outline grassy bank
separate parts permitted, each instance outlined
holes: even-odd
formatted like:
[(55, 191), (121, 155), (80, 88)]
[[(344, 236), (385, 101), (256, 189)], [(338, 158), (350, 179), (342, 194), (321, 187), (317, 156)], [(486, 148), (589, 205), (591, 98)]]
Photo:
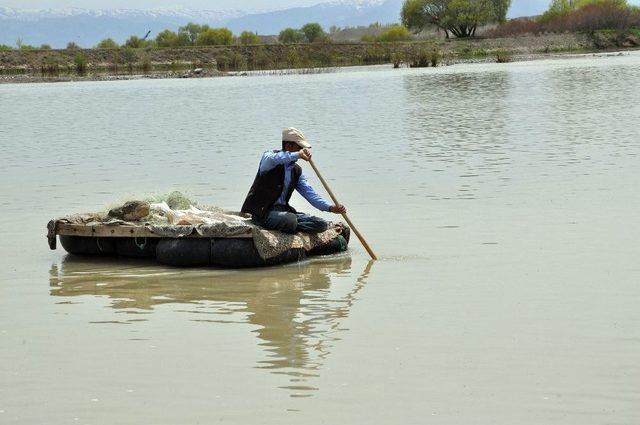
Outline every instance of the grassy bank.
[(435, 66), (466, 60), (479, 60), (504, 62), (515, 56), (546, 53), (581, 52), (640, 46), (640, 35), (632, 31), (598, 31), (588, 34), (582, 33), (544, 34), (513, 37), (418, 41), (391, 43), (325, 43), (278, 45), (189, 47), (178, 48), (23, 50), (0, 51), (0, 73), (3, 81), (57, 80), (72, 77), (76, 79), (93, 79), (106, 76), (123, 76), (144, 74), (157, 77), (200, 76), (222, 75), (226, 72), (241, 71), (299, 69), (365, 65), (392, 63), (398, 66)]

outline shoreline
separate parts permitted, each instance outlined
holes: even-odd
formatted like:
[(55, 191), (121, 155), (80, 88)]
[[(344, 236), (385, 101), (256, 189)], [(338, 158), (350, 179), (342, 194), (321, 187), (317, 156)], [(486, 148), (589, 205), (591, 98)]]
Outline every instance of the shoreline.
[[(339, 69), (361, 66), (420, 67), (446, 66), (467, 63), (518, 62), (556, 58), (560, 59), (578, 54), (619, 54), (640, 49), (640, 40), (625, 38), (625, 34), (608, 32), (591, 34), (575, 33), (531, 35), (514, 37), (416, 41), (397, 43), (344, 43), (285, 45), (219, 46), (208, 48), (162, 49), (139, 49), (135, 52), (136, 62), (132, 58), (126, 63), (121, 63), (121, 49), (93, 49), (18, 51), (0, 51), (0, 84), (44, 83), (98, 81), (119, 81), (151, 79), (215, 78), (231, 76), (304, 74), (334, 72)], [(79, 73), (74, 64), (80, 54), (87, 61), (83, 72)]]

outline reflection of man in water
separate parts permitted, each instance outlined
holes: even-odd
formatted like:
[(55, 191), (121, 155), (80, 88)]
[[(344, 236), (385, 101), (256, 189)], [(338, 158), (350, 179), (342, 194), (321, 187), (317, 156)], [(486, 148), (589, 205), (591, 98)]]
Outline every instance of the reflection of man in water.
[(328, 223), (321, 218), (298, 212), (288, 204), (294, 190), (298, 191), (309, 203), (319, 210), (339, 214), (346, 213), (346, 208), (342, 205), (333, 205), (319, 195), (307, 181), (296, 161), (300, 159), (308, 162), (311, 158), (310, 145), (306, 140), (302, 132), (294, 128), (286, 128), (282, 134), (282, 151), (266, 151), (261, 158), (258, 172), (242, 207), (242, 212), (251, 214), (254, 220), (263, 227), (288, 233), (304, 232), (313, 233), (321, 232), (327, 229)]
[[(110, 298), (112, 309), (126, 312), (131, 309), (152, 311), (155, 307), (166, 303), (191, 305), (206, 301), (214, 302), (198, 311), (200, 317), (204, 312), (231, 313), (247, 312), (247, 322), (258, 326), (256, 332), (266, 350), (270, 352), (269, 360), (260, 362), (262, 367), (273, 368), (291, 367), (296, 368), (306, 368), (308, 362), (313, 361), (313, 353), (317, 346), (311, 346), (309, 341), (331, 325), (337, 319), (346, 315), (343, 309), (349, 305), (329, 297), (332, 275), (349, 273), (351, 266), (351, 257), (347, 256), (335, 258), (330, 261), (311, 262), (303, 268), (291, 267), (251, 270), (236, 273), (207, 275), (195, 270), (163, 273), (158, 273), (158, 267), (132, 261), (130, 267), (125, 267), (117, 260), (101, 258), (97, 260), (71, 256), (66, 256), (60, 265), (53, 265), (50, 272), (51, 295), (55, 297), (69, 297), (93, 295)], [(246, 305), (244, 310), (237, 308), (237, 302)], [(136, 315), (134, 321), (140, 318)]]

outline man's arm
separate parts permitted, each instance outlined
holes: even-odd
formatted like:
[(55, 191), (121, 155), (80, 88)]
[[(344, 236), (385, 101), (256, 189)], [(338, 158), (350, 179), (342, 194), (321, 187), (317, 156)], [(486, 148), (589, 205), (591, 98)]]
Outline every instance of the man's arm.
[(321, 211), (330, 212), (332, 207), (330, 203), (318, 194), (308, 182), (302, 173), (299, 178), (297, 183), (296, 190), (313, 206)]
[(300, 154), (296, 152), (278, 151), (280, 152), (268, 151), (264, 153), (260, 163), (259, 172), (261, 175), (269, 171), (279, 165), (281, 165), (296, 161), (300, 158)]

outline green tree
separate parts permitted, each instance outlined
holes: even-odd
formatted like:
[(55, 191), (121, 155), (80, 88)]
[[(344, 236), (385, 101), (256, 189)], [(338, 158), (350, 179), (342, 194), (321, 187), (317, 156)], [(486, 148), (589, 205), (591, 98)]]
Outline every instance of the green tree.
[(155, 40), (158, 47), (173, 47), (177, 46), (178, 42), (178, 34), (168, 29), (161, 32), (156, 36)]
[(51, 46), (48, 44), (42, 44), (39, 49), (42, 50), (51, 50)]
[(96, 48), (103, 49), (116, 49), (120, 47), (114, 40), (110, 38), (108, 38), (101, 40), (96, 46)]
[(13, 50), (13, 47), (8, 45), (0, 44), (0, 51), (4, 51)]
[(376, 41), (385, 42), (395, 42), (411, 40), (412, 36), (409, 30), (405, 27), (401, 25), (393, 25), (376, 38)]
[(80, 46), (76, 43), (72, 41), (72, 42), (67, 43), (66, 49), (71, 50), (76, 49), (80, 49)]
[(446, 37), (451, 33), (458, 37), (467, 37), (474, 36), (478, 26), (494, 22), (504, 22), (512, 0), (405, 0), (401, 13), (402, 23), (408, 28), (418, 32), (429, 26), (435, 26), (445, 31)]
[(190, 22), (184, 26), (179, 28), (178, 34), (184, 34), (189, 41), (191, 45), (195, 45), (199, 34), (210, 29), (209, 25), (200, 25)]
[(255, 33), (247, 31), (243, 31), (239, 37), (238, 38), (238, 42), (243, 45), (253, 45), (262, 44), (262, 41), (260, 37)]
[(311, 43), (319, 41), (326, 40), (327, 36), (321, 25), (318, 23), (309, 23), (305, 25), (300, 29), (304, 35), (307, 41)]
[(278, 39), (281, 43), (286, 44), (299, 43), (303, 42), (306, 38), (305, 34), (301, 30), (292, 28), (286, 28), (280, 32)]
[(223, 45), (229, 45), (233, 44), (234, 39), (233, 34), (229, 29), (225, 28), (210, 28), (198, 34), (196, 41), (196, 45), (200, 46)]

